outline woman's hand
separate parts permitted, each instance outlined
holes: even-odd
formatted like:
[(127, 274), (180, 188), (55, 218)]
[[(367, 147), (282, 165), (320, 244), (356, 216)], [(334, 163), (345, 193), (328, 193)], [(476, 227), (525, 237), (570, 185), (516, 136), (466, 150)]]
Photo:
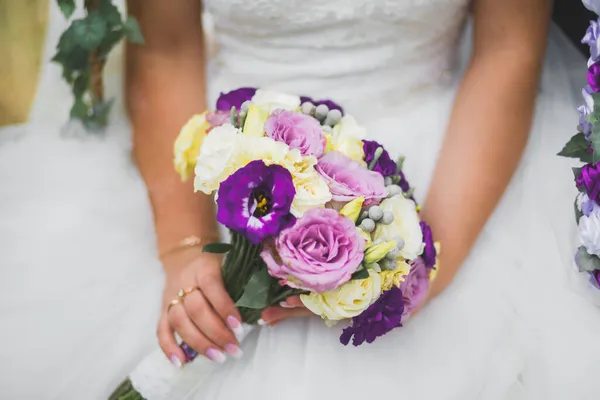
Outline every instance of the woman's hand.
[[(236, 336), (240, 334), (242, 329), (240, 314), (224, 287), (221, 275), (221, 256), (204, 253), (198, 248), (190, 248), (166, 257), (163, 261), (166, 273), (165, 289), (163, 293), (162, 312), (157, 331), (160, 347), (174, 365), (181, 366), (186, 360), (185, 354), (179, 346), (174, 336), (176, 332), (183, 341), (196, 351), (211, 360), (220, 363), (225, 362), (227, 353), (236, 359), (242, 356)], [(177, 296), (180, 290), (188, 292), (182, 299)], [(169, 306), (175, 299), (180, 299), (179, 303)]]
[(278, 306), (273, 306), (265, 309), (261, 314), (262, 320), (259, 322), (264, 325), (274, 326), (286, 319), (292, 317), (304, 317), (312, 315), (314, 314), (306, 308), (300, 299), (300, 296), (293, 296), (280, 303)]

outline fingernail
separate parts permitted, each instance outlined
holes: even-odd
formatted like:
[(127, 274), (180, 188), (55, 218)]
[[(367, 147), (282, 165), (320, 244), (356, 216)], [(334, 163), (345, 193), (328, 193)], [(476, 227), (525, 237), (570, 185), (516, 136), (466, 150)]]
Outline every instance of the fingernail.
[(263, 326), (267, 323), (265, 322), (262, 318), (258, 320), (257, 323), (258, 325)]
[(241, 340), (242, 335), (243, 337), (244, 330), (241, 323), (237, 318), (233, 316), (229, 316), (226, 321), (228, 326), (232, 331), (236, 337), (236, 339)]
[(294, 308), (294, 306), (290, 305), (285, 301), (283, 301), (279, 303), (280, 306), (284, 308)]
[(178, 368), (180, 368), (182, 367), (182, 363), (180, 359), (174, 354), (170, 356), (170, 361), (172, 364)]
[(239, 359), (243, 356), (243, 352), (240, 348), (240, 347), (234, 344), (227, 344), (225, 347), (225, 351), (235, 359)]
[(212, 348), (211, 348), (206, 351), (206, 356), (211, 360), (220, 364), (224, 363), (226, 361), (226, 357), (223, 353), (216, 349)]

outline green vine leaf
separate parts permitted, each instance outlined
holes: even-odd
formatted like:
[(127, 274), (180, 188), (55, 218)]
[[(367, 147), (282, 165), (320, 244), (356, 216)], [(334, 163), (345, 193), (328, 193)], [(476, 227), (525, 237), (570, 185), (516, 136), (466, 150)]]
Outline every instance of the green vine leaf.
[(58, 0), (58, 4), (61, 11), (65, 17), (65, 18), (70, 19), (74, 12), (76, 7), (75, 4), (75, 0)]
[(107, 32), (107, 24), (103, 17), (98, 12), (91, 12), (86, 18), (77, 20), (73, 22), (73, 31), (77, 45), (88, 51), (92, 51), (99, 47), (103, 40)]
[(127, 18), (127, 19), (123, 25), (126, 36), (128, 41), (135, 44), (144, 44), (145, 42), (144, 38), (142, 34), (141, 29), (137, 20), (131, 16)]
[(590, 142), (586, 140), (585, 136), (581, 131), (571, 138), (558, 155), (560, 156), (572, 158), (577, 158), (581, 161), (587, 163), (592, 162), (593, 154), (588, 149), (590, 146)]

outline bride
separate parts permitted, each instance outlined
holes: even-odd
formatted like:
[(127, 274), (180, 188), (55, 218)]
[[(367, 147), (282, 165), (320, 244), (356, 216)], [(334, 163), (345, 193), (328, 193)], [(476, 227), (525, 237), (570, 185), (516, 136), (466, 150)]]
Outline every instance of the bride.
[[(568, 162), (554, 156), (575, 129), (577, 92), (584, 82), (585, 61), (552, 27), (546, 55), (550, 0), (300, 0), (277, 1), (205, 0), (203, 20), (200, 0), (130, 0), (128, 11), (139, 19), (147, 44), (126, 49), (126, 107), (132, 126), (132, 161), (127, 119), (119, 107), (105, 136), (64, 137), (63, 124), (70, 98), (55, 65), (45, 67), (29, 123), (0, 130), (0, 295), (2, 330), (0, 391), (5, 398), (104, 399), (157, 342), (176, 368), (184, 360), (174, 333), (218, 366), (187, 399), (361, 399), (393, 396), (404, 399), (597, 399), (594, 377), (600, 372), (600, 315), (594, 305), (599, 299), (572, 265), (575, 231), (571, 206), (575, 194)], [(212, 201), (180, 182), (171, 164), (173, 139), (189, 117), (214, 105), (218, 94), (245, 85), (336, 100), (393, 154), (406, 154), (405, 171), (423, 205), (423, 215), (443, 245), (441, 268), (427, 306), (399, 330), (366, 347), (347, 348), (337, 344), (337, 331), (331, 330), (293, 301), (263, 311), (264, 326), (238, 347), (239, 315), (223, 288), (217, 258), (180, 242), (191, 235), (208, 240), (218, 232)], [(108, 90), (119, 94), (121, 71), (118, 54), (110, 60), (106, 75)], [(47, 40), (47, 56), (65, 25), (54, 5)], [(199, 287), (181, 306), (166, 308), (180, 288)]]

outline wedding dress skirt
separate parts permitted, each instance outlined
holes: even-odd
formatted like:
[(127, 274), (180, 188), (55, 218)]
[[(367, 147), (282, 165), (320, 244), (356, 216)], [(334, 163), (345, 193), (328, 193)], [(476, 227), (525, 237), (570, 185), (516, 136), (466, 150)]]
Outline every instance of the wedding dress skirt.
[[(600, 320), (600, 297), (573, 265), (576, 233), (572, 204), (575, 195), (569, 161), (554, 156), (572, 133), (577, 121), (578, 90), (584, 83), (585, 61), (558, 31), (552, 30), (531, 137), (523, 161), (510, 186), (453, 283), (401, 329), (359, 349), (338, 344), (339, 328), (328, 328), (316, 317), (254, 330), (243, 344), (244, 358), (213, 367), (214, 372), (198, 378), (199, 386), (185, 398), (219, 400), (247, 399), (280, 400), (345, 398), (349, 400), (378, 398), (482, 400), (509, 399), (597, 399), (596, 377), (600, 371)], [(36, 104), (29, 124), (0, 129), (0, 367), (0, 394), (7, 399), (104, 399), (156, 344), (155, 333), (163, 278), (155, 247), (151, 213), (142, 180), (131, 158), (130, 129), (119, 107), (104, 136), (82, 133), (65, 122), (71, 98), (57, 67), (49, 64), (42, 75)], [(363, 91), (348, 85), (327, 86), (327, 81), (311, 82), (309, 72), (302, 75), (303, 82), (277, 79), (275, 68), (249, 78), (229, 68), (234, 64), (217, 57), (210, 64), (210, 97), (214, 101), (219, 91), (250, 84), (271, 85), (276, 89), (335, 99), (395, 155), (406, 154), (406, 174), (421, 201), (426, 194), (449, 115), (457, 80), (449, 80), (446, 84), (405, 93), (386, 91), (378, 70), (364, 72), (361, 78), (374, 84)], [(253, 52), (238, 48), (227, 27), (222, 27), (221, 54), (251, 69)], [(117, 94), (121, 83), (119, 55), (110, 60), (106, 75), (108, 91)], [(49, 53), (63, 27), (54, 7), (47, 45)], [(347, 53), (340, 52), (338, 68), (344, 68)], [(478, 207), (469, 198), (464, 199), (467, 207)], [(216, 1), (211, 8), (219, 14)]]

